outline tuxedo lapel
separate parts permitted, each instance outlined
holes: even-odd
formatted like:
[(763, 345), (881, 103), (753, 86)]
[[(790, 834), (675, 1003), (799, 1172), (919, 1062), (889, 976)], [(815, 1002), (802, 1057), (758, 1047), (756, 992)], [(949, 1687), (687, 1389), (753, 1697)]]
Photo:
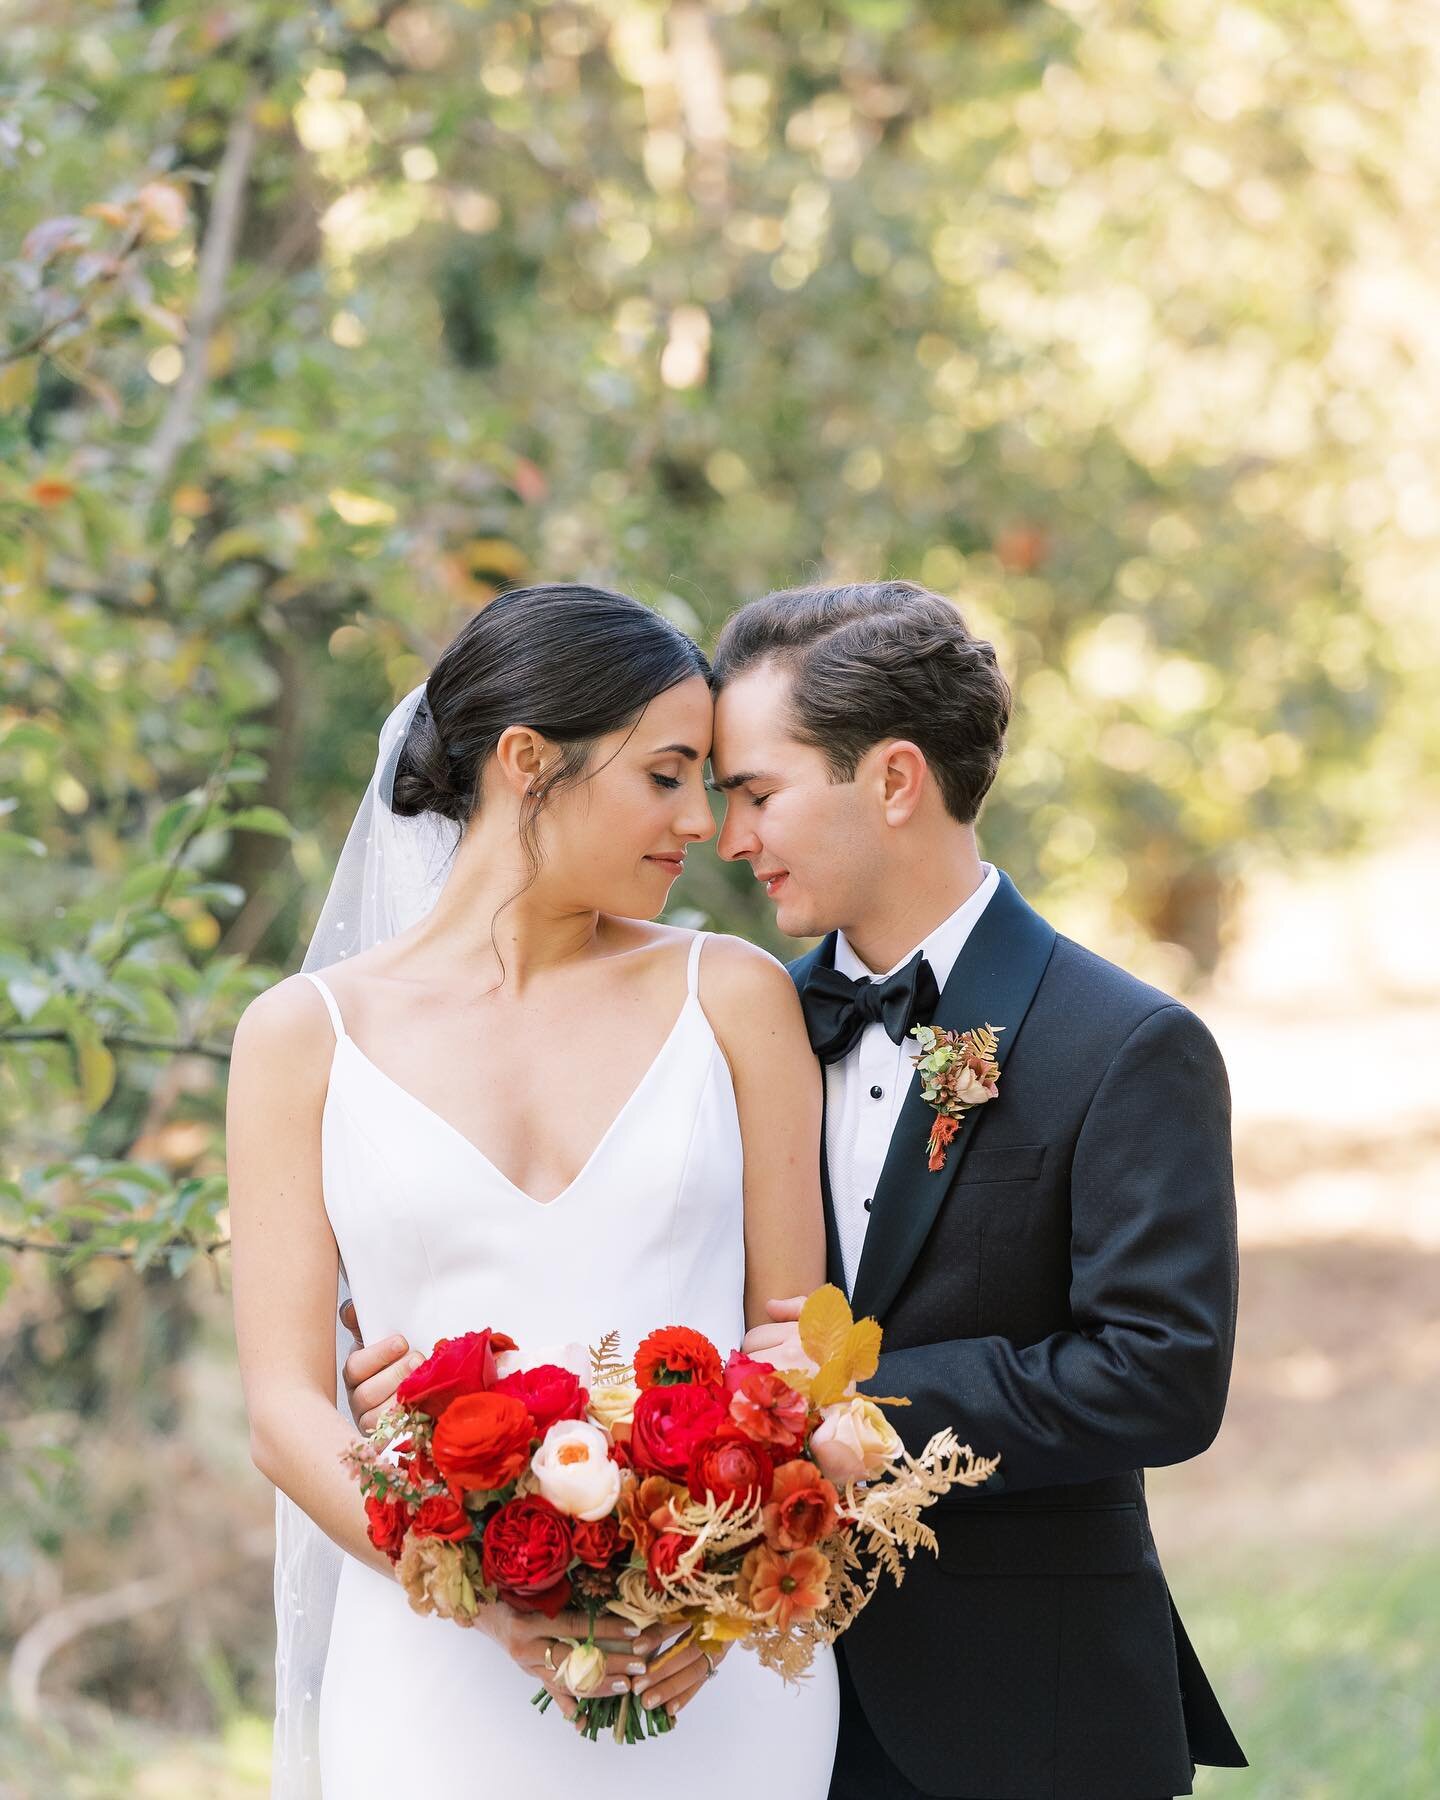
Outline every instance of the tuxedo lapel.
[[(826, 1134), (827, 1094), (828, 1086), (823, 1065), (821, 1065), (822, 1095), (822, 1130), (819, 1155), (826, 1244), (827, 1279), (845, 1291), (846, 1287), (840, 1243), (831, 1187)], [(798, 991), (802, 991), (812, 967), (819, 965), (833, 967), (836, 933), (831, 933), (814, 949), (787, 966)]]
[[(913, 1075), (898, 1119), (872, 1202), (871, 1217), (851, 1299), (856, 1316), (884, 1317), (921, 1249), (988, 1107), (972, 1110), (949, 1149), (942, 1171), (928, 1171), (927, 1145), (935, 1114), (922, 1098), (919, 1079)], [(997, 889), (973, 929), (942, 991), (933, 1024), (956, 1032), (988, 1024), (1001, 1028), (996, 1059), (1003, 1069), (1048, 962), (1056, 937), (1054, 929), (1028, 906), (1002, 871)], [(989, 1105), (1005, 1107), (1003, 1074), (998, 1098)]]

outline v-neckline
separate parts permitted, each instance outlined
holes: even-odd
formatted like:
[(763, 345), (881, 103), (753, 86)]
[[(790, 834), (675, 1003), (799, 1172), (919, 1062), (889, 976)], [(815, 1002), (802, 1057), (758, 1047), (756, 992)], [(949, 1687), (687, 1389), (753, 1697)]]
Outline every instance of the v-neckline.
[(347, 1032), (336, 1040), (336, 1052), (341, 1045), (349, 1045), (355, 1055), (383, 1082), (457, 1141), (514, 1194), (538, 1209), (547, 1210), (567, 1198), (588, 1174), (663, 1061), (672, 1043), (686, 1021), (692, 1006), (698, 1006), (698, 996), (689, 992), (666, 1037), (632, 1091), (613, 1118), (575, 1176), (549, 1200), (538, 1199), (509, 1177), (467, 1134), (374, 1062)]

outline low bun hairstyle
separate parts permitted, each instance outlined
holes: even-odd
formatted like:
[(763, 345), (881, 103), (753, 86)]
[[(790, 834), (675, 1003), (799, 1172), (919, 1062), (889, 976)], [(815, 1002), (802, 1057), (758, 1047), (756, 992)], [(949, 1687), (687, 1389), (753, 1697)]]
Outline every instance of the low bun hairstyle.
[(397, 761), (391, 806), (398, 816), (434, 811), (465, 826), (481, 804), (481, 775), (503, 732), (512, 725), (527, 725), (557, 744), (561, 753), (555, 769), (531, 795), (521, 819), (522, 839), (533, 873), (540, 867), (534, 824), (551, 795), (584, 776), (596, 740), (635, 723), (651, 700), (694, 675), (708, 680), (709, 664), (695, 643), (671, 623), (632, 597), (586, 585), (554, 584), (508, 590), (474, 615), (442, 652), (430, 674)]

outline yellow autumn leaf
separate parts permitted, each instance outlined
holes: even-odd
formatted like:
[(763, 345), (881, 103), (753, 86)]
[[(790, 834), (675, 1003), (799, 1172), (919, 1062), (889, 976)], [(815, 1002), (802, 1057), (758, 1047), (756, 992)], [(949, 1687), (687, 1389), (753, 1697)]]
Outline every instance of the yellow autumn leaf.
[(818, 1409), (833, 1404), (844, 1398), (849, 1384), (849, 1374), (846, 1359), (843, 1353), (824, 1362), (810, 1383), (810, 1398), (813, 1405)]
[(740, 1640), (747, 1636), (753, 1627), (749, 1621), (726, 1616), (705, 1618), (698, 1627), (695, 1641), (703, 1646), (721, 1645)]
[(74, 1045), (83, 1101), (87, 1112), (96, 1113), (109, 1098), (114, 1088), (116, 1071), (115, 1060), (112, 1053), (96, 1034), (87, 1031), (75, 1034)]
[(336, 487), (330, 490), (327, 497), (332, 508), (344, 522), (353, 526), (373, 526), (393, 523), (398, 516), (395, 507), (378, 497)]
[(875, 1318), (867, 1317), (854, 1323), (847, 1334), (843, 1355), (852, 1383), (868, 1379), (876, 1373), (883, 1333)]
[(854, 1319), (849, 1304), (843, 1292), (833, 1284), (827, 1283), (814, 1291), (805, 1302), (798, 1322), (801, 1342), (807, 1356), (821, 1367), (842, 1353)]

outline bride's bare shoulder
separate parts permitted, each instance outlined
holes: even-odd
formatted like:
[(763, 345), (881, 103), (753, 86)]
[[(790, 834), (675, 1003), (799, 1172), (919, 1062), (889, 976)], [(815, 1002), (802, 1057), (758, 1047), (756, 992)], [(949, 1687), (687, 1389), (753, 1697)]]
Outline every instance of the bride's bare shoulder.
[(716, 933), (708, 934), (701, 962), (700, 986), (703, 1002), (733, 1013), (738, 1022), (757, 1009), (769, 1015), (793, 1016), (798, 1010), (798, 1002), (793, 982), (784, 964), (763, 948), (735, 935)]
[(231, 1053), (232, 1081), (238, 1068), (261, 1067), (269, 1081), (314, 1078), (323, 1090), (328, 1066), (328, 1052), (335, 1035), (322, 997), (315, 984), (298, 972), (279, 981), (252, 1000), (242, 1014), (235, 1030)]

